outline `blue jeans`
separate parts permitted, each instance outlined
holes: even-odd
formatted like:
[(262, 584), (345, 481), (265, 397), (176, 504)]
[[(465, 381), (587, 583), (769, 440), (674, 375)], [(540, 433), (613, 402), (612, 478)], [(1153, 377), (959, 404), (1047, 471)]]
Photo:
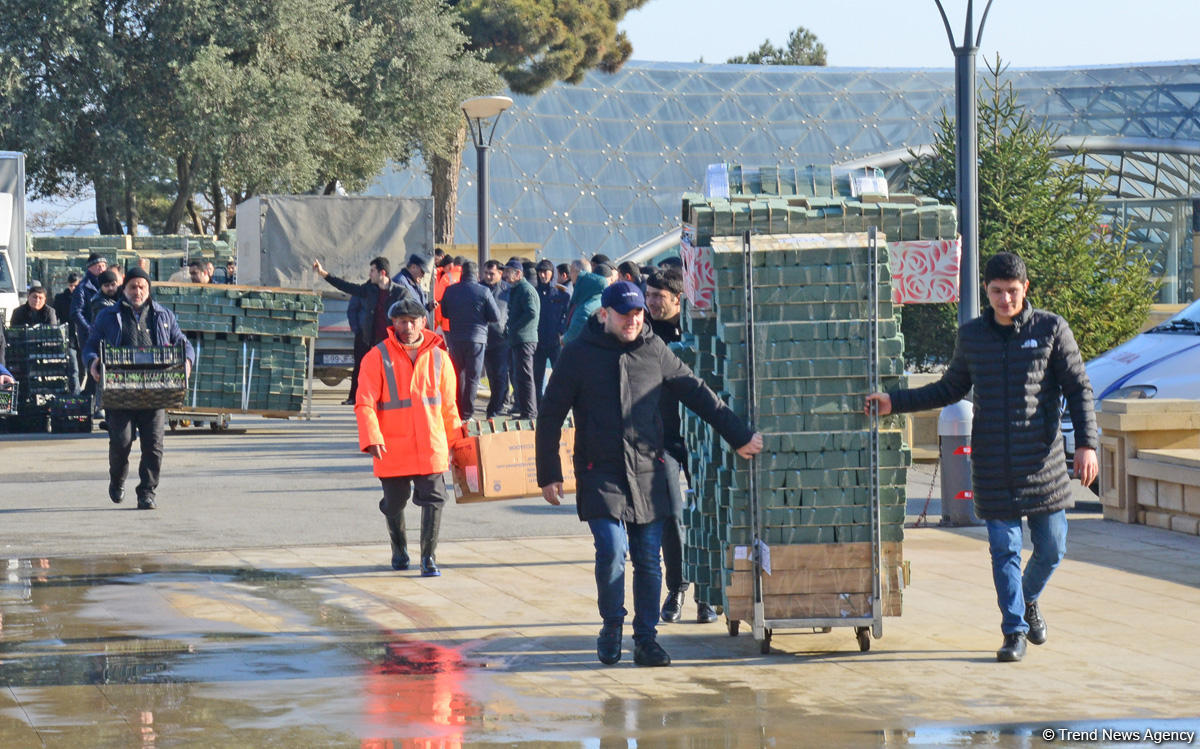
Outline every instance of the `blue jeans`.
[(660, 561), (660, 549), (664, 524), (662, 519), (646, 524), (628, 524), (609, 518), (588, 520), (595, 544), (595, 575), (597, 584), (599, 612), (606, 626), (619, 626), (628, 612), (624, 609), (625, 589), (625, 557), (627, 550), (633, 563), (633, 584), (634, 606), (633, 633), (635, 644), (656, 639), (662, 576)]
[(1002, 613), (1002, 630), (1004, 634), (1027, 633), (1029, 628), (1024, 618), (1026, 602), (1036, 601), (1041, 594), (1049, 578), (1066, 553), (1067, 521), (1065, 509), (1053, 513), (1030, 515), (1027, 519), (1033, 551), (1022, 575), (1020, 563), (1023, 540), (1021, 519), (986, 520), (994, 580), (999, 607)]

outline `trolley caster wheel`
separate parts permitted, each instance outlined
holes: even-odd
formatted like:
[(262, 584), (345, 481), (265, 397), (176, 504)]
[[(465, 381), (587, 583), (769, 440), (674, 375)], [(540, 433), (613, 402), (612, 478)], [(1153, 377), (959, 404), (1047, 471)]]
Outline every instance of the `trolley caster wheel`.
[(861, 652), (866, 652), (870, 650), (870, 632), (868, 628), (864, 627), (855, 627), (855, 632), (859, 647)]
[(765, 629), (763, 638), (760, 643), (760, 654), (766, 655), (770, 653), (770, 645), (772, 637), (772, 631), (769, 629)]
[(726, 621), (729, 636), (734, 637), (738, 636), (739, 632), (740, 622), (739, 620), (728, 620)]

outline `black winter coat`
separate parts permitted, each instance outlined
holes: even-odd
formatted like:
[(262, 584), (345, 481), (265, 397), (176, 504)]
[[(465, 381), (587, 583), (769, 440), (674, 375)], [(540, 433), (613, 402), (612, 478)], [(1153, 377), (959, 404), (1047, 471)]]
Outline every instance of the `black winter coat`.
[(992, 309), (960, 327), (952, 361), (940, 380), (921, 388), (891, 392), (892, 410), (898, 413), (943, 407), (961, 400), (974, 387), (971, 445), (973, 495), (976, 512), (982, 519), (1010, 519), (1032, 514), (1055, 512), (1070, 505), (1071, 491), (1060, 428), (1060, 401), (1064, 395), (1075, 427), (1076, 447), (1097, 448), (1098, 440), (1091, 387), (1072, 331), (1060, 316), (1032, 308), (1028, 301), (1009, 332), (996, 323)]
[(582, 521), (608, 517), (642, 525), (672, 515), (668, 481), (679, 481), (678, 468), (665, 458), (663, 425), (659, 403), (667, 391), (716, 429), (726, 441), (737, 448), (749, 442), (754, 432), (703, 383), (646, 325), (637, 339), (627, 345), (604, 331), (599, 319), (591, 318), (582, 334), (563, 348), (540, 405), (535, 438), (538, 485), (543, 487), (563, 480), (558, 448), (563, 422), (569, 410), (573, 410), (575, 427), (574, 456), (577, 514)]
[[(369, 281), (359, 284), (347, 281), (329, 273), (325, 278), (327, 282), (341, 291), (361, 299), (358, 314), (359, 318), (356, 335), (374, 344), (380, 341), (369, 340), (373, 337), (375, 311), (381, 291), (379, 286)], [(387, 292), (388, 296), (387, 306), (389, 308), (398, 301), (411, 295), (407, 287), (393, 280)]]
[(469, 275), (464, 272), (459, 282), (447, 286), (442, 296), (441, 307), (442, 315), (450, 322), (450, 329), (446, 334), (447, 340), (480, 343), (487, 344), (489, 323), (497, 323), (500, 318), (500, 313), (492, 293), (487, 287), (479, 283), (476, 275)]
[(10, 322), (10, 327), (19, 327), (41, 325), (58, 325), (59, 323), (56, 312), (52, 306), (46, 305), (36, 312), (25, 303), (13, 310)]

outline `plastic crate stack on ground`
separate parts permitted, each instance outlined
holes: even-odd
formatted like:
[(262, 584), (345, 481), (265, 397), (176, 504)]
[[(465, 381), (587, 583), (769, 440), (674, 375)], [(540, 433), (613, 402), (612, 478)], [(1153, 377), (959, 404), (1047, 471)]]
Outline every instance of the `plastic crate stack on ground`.
[[(738, 234), (753, 232), (758, 430), (764, 433), (764, 452), (757, 461), (761, 538), (770, 548), (772, 574), (764, 576), (764, 606), (767, 619), (869, 616), (872, 593), (870, 427), (862, 406), (867, 392), (870, 319), (868, 251), (865, 230), (875, 225), (882, 233), (878, 259), (878, 374), (883, 390), (901, 384), (903, 344), (895, 311), (883, 236), (892, 241), (951, 239), (955, 236), (953, 208), (914, 195), (851, 196), (850, 176), (827, 167), (729, 167), (730, 199), (710, 199), (690, 194), (683, 197), (685, 261), (690, 244), (701, 261), (688, 268), (688, 293), (703, 304), (689, 303), (684, 319), (683, 359), (740, 413), (747, 413), (748, 386), (744, 263)], [(749, 620), (753, 586), (750, 546), (753, 540), (748, 464), (722, 445), (709, 427), (684, 410), (684, 435), (690, 452), (691, 500), (686, 510), (688, 575), (705, 601), (724, 606), (728, 618)], [(907, 570), (902, 554), (906, 469), (910, 458), (897, 417), (883, 419), (879, 436), (883, 611), (898, 616)]]
[(155, 297), (160, 303), (174, 311), (181, 327), (196, 348), (197, 366), (184, 406), (199, 410), (293, 413), (301, 410), (307, 387), (308, 339), (316, 337), (322, 304), (319, 294), (297, 290), (215, 284), (204, 285), (163, 283), (155, 285)]
[(6, 418), (5, 429), (10, 432), (44, 432), (49, 431), (70, 432), (91, 430), (89, 399), (75, 395), (76, 387), (73, 381), (66, 325), (10, 328), (6, 331), (7, 347), (7, 364), (19, 386), (18, 414)]

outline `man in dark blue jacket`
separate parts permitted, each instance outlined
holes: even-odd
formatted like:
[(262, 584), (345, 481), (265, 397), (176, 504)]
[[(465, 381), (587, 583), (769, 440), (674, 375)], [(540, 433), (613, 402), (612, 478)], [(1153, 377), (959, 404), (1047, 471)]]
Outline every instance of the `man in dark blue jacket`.
[(461, 278), (459, 282), (449, 285), (444, 292), (441, 303), (442, 316), (451, 324), (445, 335), (447, 347), (457, 375), (459, 412), (462, 420), (474, 418), (476, 396), (483, 371), (489, 324), (499, 322), (500, 314), (491, 291), (478, 282), (478, 264), (465, 260), (461, 266)]
[(541, 260), (537, 266), (537, 290), (540, 300), (540, 313), (538, 323), (538, 338), (533, 360), (535, 389), (537, 402), (540, 403), (544, 389), (545, 373), (548, 365), (553, 368), (561, 348), (561, 336), (565, 332), (570, 296), (559, 284), (555, 283), (555, 266), (550, 260)]
[[(101, 380), (100, 344), (126, 347), (173, 346), (183, 343), (186, 355), (185, 371), (189, 376), (195, 360), (194, 349), (181, 331), (173, 312), (150, 299), (150, 279), (145, 270), (135, 266), (128, 272), (118, 304), (102, 309), (93, 321), (84, 351), (84, 359), (94, 381)], [(108, 408), (105, 413), (109, 434), (109, 497), (115, 504), (124, 500), (124, 486), (135, 426), (141, 442), (141, 457), (139, 465), (139, 483), (136, 489), (138, 509), (148, 510), (156, 508), (155, 497), (161, 467), (166, 419), (165, 408), (118, 409)]]
[(430, 268), (429, 260), (420, 254), (411, 254), (405, 267), (396, 278), (395, 281), (406, 289), (412, 298), (416, 300), (428, 311), (432, 311), (436, 305), (420, 283), (429, 272)]
[(507, 323), (509, 292), (509, 285), (502, 279), (503, 265), (495, 259), (490, 259), (485, 264), (481, 274), (481, 282), (493, 296), (499, 313), (497, 321), (489, 323), (487, 342), (485, 353), (485, 369), (491, 393), (486, 410), (486, 417), (490, 419), (499, 415), (504, 411), (509, 400), (510, 380), (511, 352), (504, 333)]
[[(952, 360), (940, 380), (922, 387), (867, 395), (867, 409), (875, 402), (881, 415), (939, 408), (957, 402), (974, 390), (971, 453), (973, 501), (978, 516), (986, 521), (997, 601), (1002, 613), (1003, 646), (996, 652), (998, 661), (1019, 661), (1026, 652), (1026, 641), (1041, 645), (1047, 639), (1047, 626), (1037, 601), (1065, 553), (1067, 526), (1065, 509), (1073, 503), (1060, 426), (1060, 403), (1065, 397), (1076, 431), (1075, 468), (1083, 486), (1091, 485), (1099, 471), (1095, 452), (1098, 440), (1090, 383), (1072, 332), (1063, 317), (1033, 308), (1026, 298), (1029, 282), (1023, 259), (1006, 251), (990, 258), (983, 272), (990, 308), (960, 327)], [(1034, 553), (1021, 573), (1022, 517), (1026, 517)]]
[(358, 284), (341, 279), (325, 270), (319, 260), (313, 263), (314, 271), (337, 289), (360, 299), (357, 329), (351, 326), (355, 331), (355, 365), (352, 374), (350, 396), (343, 404), (354, 405), (361, 360), (370, 349), (385, 339), (390, 325), (387, 312), (395, 302), (410, 296), (406, 287), (392, 281), (390, 274), (390, 264), (386, 257), (379, 256), (370, 261), (367, 283)]

